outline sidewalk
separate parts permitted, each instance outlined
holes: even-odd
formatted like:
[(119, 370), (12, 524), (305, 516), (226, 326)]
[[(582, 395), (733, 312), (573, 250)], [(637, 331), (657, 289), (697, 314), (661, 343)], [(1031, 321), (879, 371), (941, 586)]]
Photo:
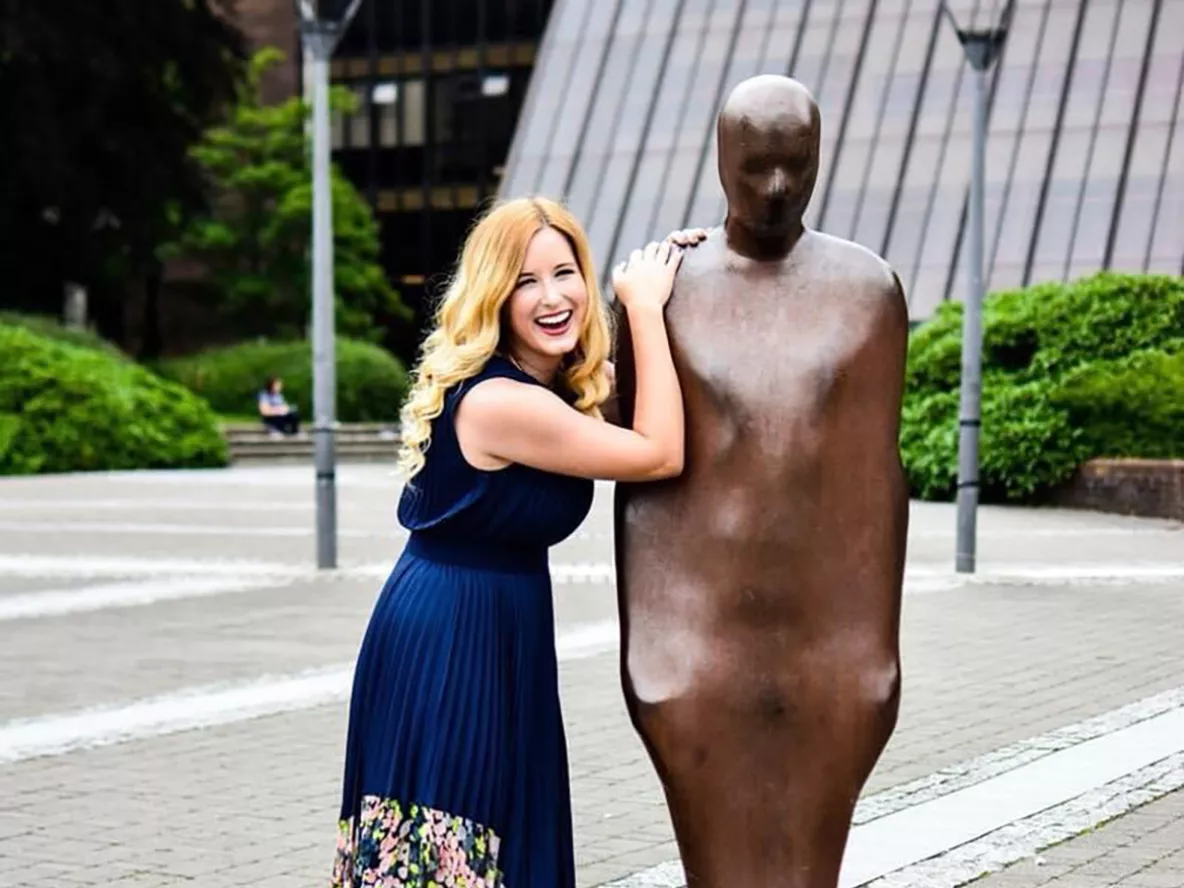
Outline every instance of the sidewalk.
[[(400, 541), (392, 513), (398, 486), (383, 467), (344, 468), (341, 487), (342, 570), (328, 577), (312, 571), (311, 469), (239, 469), (199, 476), (175, 474), (0, 480), (0, 885), (324, 886), (331, 866), (350, 663), (375, 593)], [(899, 727), (862, 799), (849, 853), (851, 883), (887, 888), (969, 884), (988, 886), (1180, 886), (1184, 736), (1172, 730), (1184, 710), (1184, 530), (1173, 524), (1073, 513), (983, 510), (980, 578), (967, 582), (948, 573), (953, 512), (943, 505), (914, 507), (903, 633), (904, 691)], [(619, 688), (607, 488), (582, 532), (555, 552), (557, 629), (571, 765), (579, 885), (679, 885), (676, 850), (657, 779), (626, 717)], [(981, 801), (1010, 779), (1022, 791), (1013, 807)], [(1106, 764), (1073, 778), (1071, 765), (1096, 747)], [(986, 831), (962, 840), (977, 817)]]

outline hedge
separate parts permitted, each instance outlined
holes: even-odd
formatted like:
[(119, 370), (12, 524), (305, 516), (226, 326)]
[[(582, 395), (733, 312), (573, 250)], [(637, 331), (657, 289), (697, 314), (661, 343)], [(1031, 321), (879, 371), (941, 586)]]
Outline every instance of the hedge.
[(47, 338), (104, 352), (113, 357), (125, 360), (132, 360), (115, 345), (91, 330), (80, 330), (69, 328), (53, 316), (12, 311), (0, 311), (0, 324), (9, 326), (20, 327)]
[[(189, 357), (163, 361), (155, 368), (163, 375), (180, 383), (206, 399), (220, 414), (257, 416), (257, 396), (269, 376), (278, 376), (283, 379), (285, 399), (299, 408), (303, 417), (312, 416), (312, 355), (310, 343), (303, 341), (284, 342), (252, 342), (209, 350)], [(345, 422), (396, 421), (409, 386), (408, 374), (403, 364), (394, 356), (380, 347), (366, 342), (340, 338), (336, 342), (337, 418)]]
[(74, 345), (36, 334), (23, 326), (0, 325), (0, 474), (11, 474), (158, 468), (222, 467), (228, 460), (227, 448), (218, 430), (216, 416), (207, 404), (183, 388), (162, 379), (143, 367), (102, 350)]
[[(1078, 465), (1089, 458), (1112, 456), (1169, 458), (1184, 454), (1184, 278), (1104, 272), (1066, 284), (1050, 283), (994, 294), (985, 301), (980, 454), (980, 479), (984, 501), (1031, 501), (1069, 477)], [(949, 499), (956, 485), (962, 303), (948, 302), (911, 333), (901, 439), (903, 456), (913, 494), (926, 499)]]

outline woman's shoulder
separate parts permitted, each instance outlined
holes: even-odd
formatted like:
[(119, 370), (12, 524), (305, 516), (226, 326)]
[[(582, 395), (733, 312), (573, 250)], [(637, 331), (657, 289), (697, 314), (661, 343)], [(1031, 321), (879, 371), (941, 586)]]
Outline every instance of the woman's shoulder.
[(481, 382), (494, 379), (506, 379), (523, 383), (539, 385), (538, 381), (520, 368), (510, 360), (499, 353), (495, 353), (486, 362), (479, 371), (454, 385), (448, 393), (447, 397), (453, 407), (466, 395)]

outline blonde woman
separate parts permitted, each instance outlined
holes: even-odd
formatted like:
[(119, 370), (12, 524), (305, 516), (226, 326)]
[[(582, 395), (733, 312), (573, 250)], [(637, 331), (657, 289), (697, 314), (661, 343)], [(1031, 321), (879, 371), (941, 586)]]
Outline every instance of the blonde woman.
[[(670, 240), (636, 252), (613, 271), (613, 287), (627, 313), (637, 368), (635, 421), (632, 430), (605, 422), (600, 410), (611, 392), (610, 331), (584, 231), (565, 208), (545, 199), (519, 199), (497, 206), (475, 226), (464, 246), (457, 273), (439, 308), (404, 409), (402, 464), (408, 479), (397, 513), (411, 535), (377, 602), (358, 657), (351, 704), (334, 886), (400, 888), (573, 888), (575, 882), (566, 748), (558, 695), (548, 548), (574, 532), (590, 510), (594, 479), (644, 480), (674, 476), (682, 470), (684, 433), (681, 396), (662, 315), (682, 253)], [(703, 235), (692, 232), (673, 236), (691, 244)]]

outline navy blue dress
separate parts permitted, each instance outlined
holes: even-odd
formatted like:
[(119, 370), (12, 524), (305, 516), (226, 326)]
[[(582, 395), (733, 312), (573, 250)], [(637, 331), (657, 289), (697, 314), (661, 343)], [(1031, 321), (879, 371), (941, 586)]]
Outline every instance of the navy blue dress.
[(374, 885), (414, 888), (573, 888), (575, 883), (567, 754), (559, 700), (548, 548), (573, 533), (591, 509), (593, 482), (514, 464), (497, 471), (476, 470), (461, 456), (453, 420), (459, 400), (480, 381), (498, 376), (541, 385), (504, 358), (495, 355), (478, 375), (447, 392), (443, 414), (434, 422), (425, 465), (403, 492), (397, 514), (411, 535), (377, 601), (358, 656), (352, 693), (334, 887)]

